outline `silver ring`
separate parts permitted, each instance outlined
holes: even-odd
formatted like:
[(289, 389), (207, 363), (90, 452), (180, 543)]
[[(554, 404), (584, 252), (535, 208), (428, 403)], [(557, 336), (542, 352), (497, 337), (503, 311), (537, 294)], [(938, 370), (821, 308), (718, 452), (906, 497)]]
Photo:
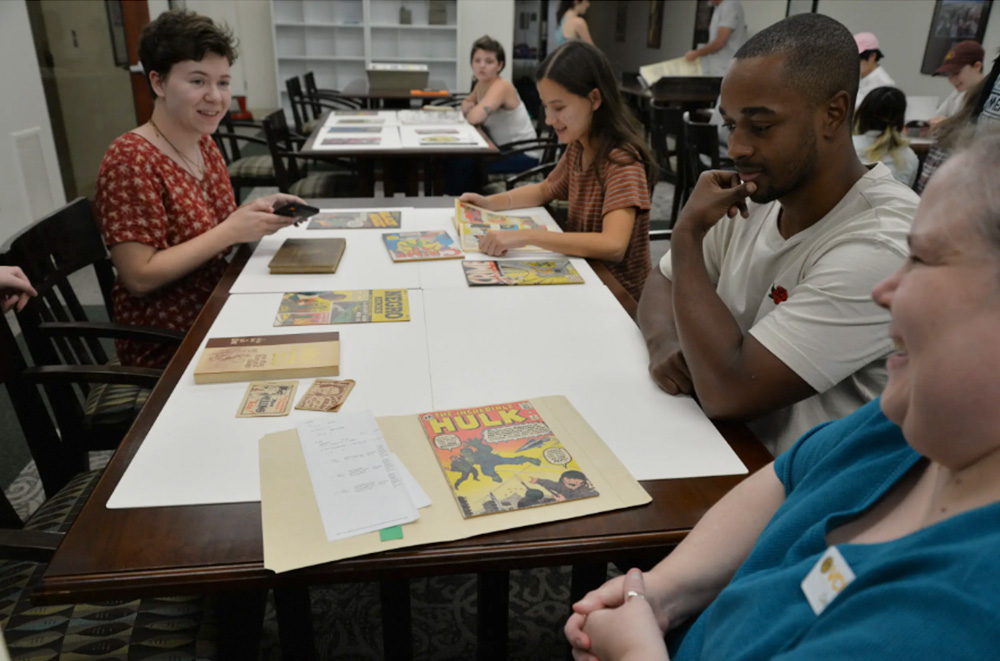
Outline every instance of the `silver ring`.
[(630, 590), (626, 592), (626, 601), (630, 601), (632, 599), (637, 597), (640, 598), (645, 599), (645, 595), (634, 590)]

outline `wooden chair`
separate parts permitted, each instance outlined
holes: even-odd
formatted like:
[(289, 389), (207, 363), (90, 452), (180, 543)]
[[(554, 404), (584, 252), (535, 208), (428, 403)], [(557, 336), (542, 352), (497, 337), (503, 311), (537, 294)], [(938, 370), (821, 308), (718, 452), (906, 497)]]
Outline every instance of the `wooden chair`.
[(342, 166), (338, 170), (317, 172), (312, 174), (298, 161), (313, 157), (306, 157), (300, 154), (296, 148), (302, 141), (292, 136), (289, 130), (283, 109), (266, 116), (263, 122), (265, 138), (269, 148), (280, 191), (297, 195), (304, 198), (341, 197), (349, 197), (358, 195), (357, 170), (353, 164), (342, 159), (335, 161)]
[(463, 102), (468, 95), (468, 93), (453, 93), (450, 98), (435, 99), (428, 102), (425, 105), (444, 107), (460, 108)]
[[(332, 89), (322, 89), (317, 87), (314, 72), (310, 71), (303, 74), (306, 96), (311, 102), (317, 103), (323, 100), (334, 100), (357, 109), (362, 109), (368, 106), (368, 100), (363, 98), (344, 94), (338, 90)], [(319, 116), (321, 110), (318, 106), (314, 106), (313, 110), (315, 116)]]
[(260, 137), (236, 132), (237, 127), (262, 130), (261, 123), (245, 120), (233, 120), (227, 112), (213, 137), (224, 158), (237, 201), (242, 200), (241, 189), (245, 187), (267, 186), (273, 187), (278, 185), (270, 154), (244, 155), (241, 149), (241, 142), (245, 145), (261, 145), (266, 151), (267, 141)]
[(286, 79), (286, 89), (288, 94), (296, 132), (305, 137), (311, 134), (322, 122), (324, 110), (343, 110), (350, 111), (360, 109), (353, 101), (332, 96), (312, 98), (303, 93), (301, 83), (297, 77)]
[[(108, 318), (112, 320), (111, 292), (114, 276), (112, 265), (88, 200), (79, 198), (41, 219), (13, 237), (3, 248), (2, 262), (21, 267), (39, 293), (16, 315), (35, 365), (45, 370), (58, 368), (59, 378), (47, 379), (44, 385), (64, 442), (89, 450), (116, 448), (159, 378), (160, 370), (122, 366), (110, 357), (101, 341), (120, 339), (178, 345), (185, 335), (179, 331), (92, 321), (81, 304), (70, 280), (71, 275), (92, 269), (97, 277)], [(74, 371), (101, 376), (84, 380), (72, 378)]]
[(689, 112), (684, 112), (683, 117), (683, 126), (682, 137), (684, 149), (683, 184), (675, 189), (674, 208), (679, 209), (681, 204), (686, 201), (702, 172), (711, 169), (732, 169), (734, 163), (729, 159), (725, 159), (720, 156), (720, 144), (718, 134), (718, 125), (702, 121), (695, 121)]
[[(0, 624), (12, 659), (85, 657), (146, 658), (163, 652), (164, 636), (169, 632), (169, 651), (179, 658), (214, 658), (216, 654), (214, 609), (211, 601), (199, 596), (156, 598), (105, 603), (55, 605), (39, 607), (31, 601), (31, 589), (45, 569), (45, 565), (94, 488), (102, 471), (89, 471), (80, 454), (57, 433), (37, 386), (65, 376), (75, 379), (104, 378), (101, 370), (84, 370), (67, 367), (28, 368), (6, 319), (0, 314), (0, 383), (5, 387), (39, 473), (46, 498), (44, 504), (29, 517), (21, 518), (5, 495), (0, 494)], [(12, 442), (5, 437), (0, 443)]]

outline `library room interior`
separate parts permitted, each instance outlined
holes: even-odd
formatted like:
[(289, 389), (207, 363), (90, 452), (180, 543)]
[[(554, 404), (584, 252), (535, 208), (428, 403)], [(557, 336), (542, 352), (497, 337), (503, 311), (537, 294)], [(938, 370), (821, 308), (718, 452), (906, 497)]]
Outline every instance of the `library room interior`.
[(551, 659), (992, 658), (1000, 619), (994, 556), (1000, 536), (1000, 353), (991, 337), (1000, 320), (1000, 18), (981, 0), (3, 0), (0, 16), (0, 422), (0, 659)]

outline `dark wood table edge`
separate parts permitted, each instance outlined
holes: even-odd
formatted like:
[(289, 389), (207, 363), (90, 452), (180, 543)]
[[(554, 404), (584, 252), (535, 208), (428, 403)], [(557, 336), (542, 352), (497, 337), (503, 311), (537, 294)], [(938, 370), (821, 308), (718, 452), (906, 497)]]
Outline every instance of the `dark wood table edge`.
[[(468, 539), (326, 563), (278, 575), (264, 568), (262, 562), (204, 565), (84, 574), (44, 575), (32, 591), (32, 599), (39, 605), (125, 597), (165, 596), (292, 585), (346, 582), (386, 577), (479, 572), (487, 560), (492, 571), (568, 563), (605, 561), (623, 554), (657, 548), (668, 549), (683, 540), (690, 526), (648, 533), (613, 534), (582, 541), (565, 537), (524, 541), (506, 539), (524, 528), (472, 538), (482, 543), (469, 543)], [(126, 437), (137, 441), (121, 443), (84, 508), (104, 507), (152, 425), (229, 296), (229, 290), (252, 253), (254, 246), (244, 245), (238, 248), (227, 271), (197, 318), (188, 336), (170, 363)], [(768, 452), (743, 425), (732, 423), (715, 424), (750, 473), (772, 461)], [(662, 482), (683, 485), (697, 491), (718, 491), (722, 482), (728, 491), (746, 476), (735, 475), (663, 480), (641, 483), (647, 488)], [(633, 319), (636, 303), (601, 262), (587, 260)], [(407, 198), (403, 205), (418, 208), (442, 208), (453, 203), (453, 197)], [(371, 205), (371, 198), (348, 198), (316, 201), (322, 207), (354, 208)], [(206, 512), (242, 507), (257, 511), (259, 520), (259, 503), (184, 506)], [(394, 556), (408, 557), (405, 566), (386, 568), (383, 561)], [(560, 549), (560, 563), (552, 562), (551, 550)], [(392, 198), (384, 198), (378, 206), (392, 206)], [(606, 516), (629, 510), (617, 510), (592, 516)], [(579, 519), (541, 525), (560, 526)], [(149, 508), (157, 511), (180, 508)]]

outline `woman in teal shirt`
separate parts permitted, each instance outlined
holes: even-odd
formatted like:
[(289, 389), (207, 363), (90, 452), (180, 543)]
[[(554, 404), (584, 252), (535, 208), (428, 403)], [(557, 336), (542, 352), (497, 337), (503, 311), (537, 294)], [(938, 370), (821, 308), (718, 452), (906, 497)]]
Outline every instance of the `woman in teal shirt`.
[(579, 40), (594, 45), (586, 21), (583, 17), (590, 5), (590, 0), (562, 0), (556, 13), (557, 28), (555, 32), (552, 50), (570, 40)]
[(873, 298), (892, 313), (890, 333), (897, 349), (888, 359), (889, 380), (882, 397), (844, 419), (815, 428), (772, 464), (748, 478), (710, 510), (677, 549), (646, 574), (634, 569), (592, 592), (576, 604), (565, 629), (577, 660), (667, 659), (663, 633), (677, 629), (669, 638), (673, 659), (774, 659), (995, 658), (1000, 621), (1000, 402), (1000, 344), (994, 340), (1000, 324), (1000, 198), (992, 192), (1000, 189), (1000, 136), (993, 135), (947, 162), (930, 182), (913, 221), (910, 258), (902, 268), (875, 288)]

